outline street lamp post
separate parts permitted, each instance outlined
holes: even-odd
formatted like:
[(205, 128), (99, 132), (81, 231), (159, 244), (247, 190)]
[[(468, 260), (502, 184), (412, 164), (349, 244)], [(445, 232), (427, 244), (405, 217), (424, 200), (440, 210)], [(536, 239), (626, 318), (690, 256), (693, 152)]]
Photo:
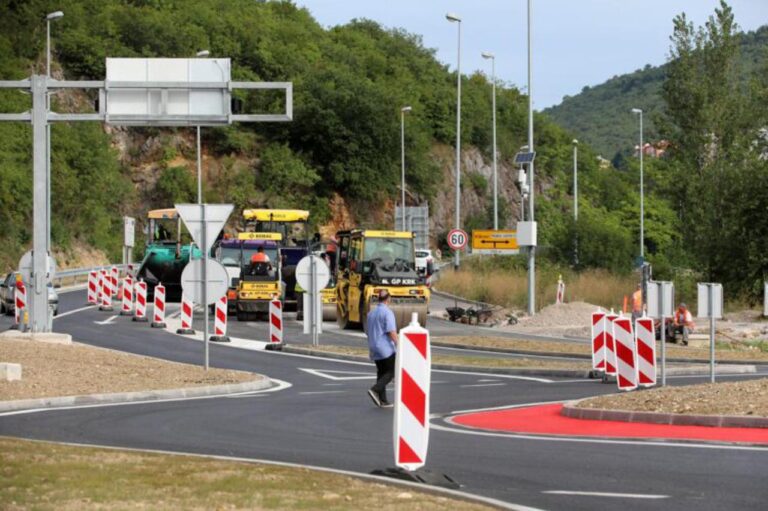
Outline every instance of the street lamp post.
[(401, 214), (402, 220), (402, 230), (406, 231), (405, 189), (405, 126), (404, 121), (406, 113), (412, 110), (412, 106), (406, 106), (401, 108), (401, 204), (402, 210)]
[[(455, 228), (460, 230), (460, 154), (461, 132), (461, 18), (457, 15), (449, 12), (446, 16), (447, 21), (457, 23), (458, 27), (458, 46), (457, 69), (457, 109), (456, 118), (457, 122), (456, 133), (456, 151), (455, 174)], [(460, 264), (460, 251), (456, 250), (454, 254), (454, 266), (457, 271)]]
[(639, 123), (640, 143), (639, 147), (640, 169), (640, 234), (639, 238), (640, 248), (640, 253), (641, 265), (644, 258), (644, 169), (643, 167), (644, 163), (643, 159), (644, 155), (643, 138), (643, 110), (638, 108), (634, 108), (630, 111), (635, 114), (639, 114)]
[[(46, 253), (50, 255), (51, 247), (51, 236), (50, 232), (51, 220), (51, 147), (51, 127), (49, 122), (46, 127), (46, 201), (46, 213), (49, 230), (46, 234)], [(61, 11), (55, 11), (46, 15), (46, 76), (50, 81), (51, 75), (50, 69), (51, 65), (51, 46), (50, 31), (51, 21), (55, 21), (61, 19), (65, 14)], [(50, 111), (50, 91), (46, 96), (46, 103), (47, 111)]]
[(496, 136), (497, 132), (496, 127), (496, 97), (495, 62), (495, 54), (488, 52), (484, 52), (481, 54), (484, 59), (490, 59), (492, 66), (492, 133), (493, 155), (493, 222), (494, 230), (498, 230), (498, 190), (497, 167), (497, 142)]
[[(527, 76), (528, 110), (528, 144), (530, 152), (534, 152), (533, 127), (532, 72), (531, 33), (532, 1), (528, 0), (527, 9), (527, 65), (528, 63)], [(535, 246), (529, 246), (528, 275), (528, 312), (529, 316), (535, 315)], [(529, 196), (528, 200), (529, 216), (528, 221), (535, 222), (534, 207), (534, 162), (530, 161), (528, 172)]]
[[(573, 197), (574, 203), (573, 207), (574, 219), (575, 224), (578, 220), (578, 144), (578, 140), (573, 138)], [(578, 267), (578, 231), (577, 228), (574, 232), (574, 265)]]
[[(202, 181), (201, 158), (201, 128), (198, 124), (196, 127), (196, 155), (197, 177), (197, 188), (198, 204), (202, 204)], [(196, 53), (196, 57), (202, 58), (210, 56), (209, 50), (202, 50)]]

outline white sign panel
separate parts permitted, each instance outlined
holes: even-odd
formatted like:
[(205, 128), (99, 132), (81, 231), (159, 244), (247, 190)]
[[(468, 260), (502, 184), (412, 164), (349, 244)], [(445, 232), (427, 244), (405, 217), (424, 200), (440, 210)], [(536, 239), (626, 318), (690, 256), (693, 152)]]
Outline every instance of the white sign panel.
[(124, 246), (131, 248), (135, 246), (135, 219), (127, 216), (123, 217), (124, 223)]
[(202, 268), (203, 270), (203, 259), (198, 259), (189, 262), (185, 267), (182, 273), (181, 280), (182, 291), (184, 295), (195, 303), (200, 304), (209, 305), (214, 303), (227, 293), (229, 282), (229, 277), (224, 266), (214, 260), (207, 259), (207, 270), (206, 274), (207, 286), (207, 295), (204, 300)]
[[(203, 251), (208, 253), (219, 234), (223, 228), (234, 207), (232, 204), (175, 204), (174, 206), (198, 247)], [(205, 246), (203, 246), (203, 227), (205, 224)]]
[(517, 243), (519, 247), (530, 246), (537, 246), (537, 223), (535, 222), (522, 221), (517, 223)]
[(315, 259), (315, 272), (314, 276), (315, 280), (314, 289), (318, 292), (326, 287), (330, 279), (330, 271), (327, 264), (318, 255), (309, 255), (300, 260), (296, 267), (296, 279), (300, 286), (307, 292), (312, 288), (312, 279), (313, 275), (311, 269), (312, 266), (311, 259)]
[(672, 282), (662, 281), (649, 281), (647, 285), (647, 312), (649, 317), (657, 319), (673, 317), (674, 311), (674, 286)]
[[(163, 88), (162, 83), (225, 83), (230, 81), (230, 58), (215, 59), (195, 58), (190, 59), (170, 58), (107, 58), (106, 63), (106, 111), (108, 123), (120, 124), (143, 123), (149, 121), (157, 121), (159, 116), (181, 116), (174, 122), (166, 119), (161, 122), (165, 125), (187, 125), (192, 117), (205, 124), (207, 116), (209, 123), (227, 123), (230, 112), (230, 94), (227, 88), (195, 89)], [(132, 88), (119, 86), (128, 83), (135, 84), (147, 83), (147, 87)]]
[[(33, 250), (28, 250), (21, 258), (18, 265), (18, 271), (22, 276), (22, 280), (26, 283), (32, 283), (33, 263)], [(56, 261), (49, 255), (47, 258), (47, 270), (49, 279), (54, 279), (56, 272)]]
[[(723, 304), (722, 285), (716, 283), (712, 284), (704, 283), (697, 284), (698, 296), (698, 304), (697, 317), (702, 318), (706, 318), (713, 317), (717, 319), (722, 319), (722, 314)], [(712, 294), (711, 301), (713, 310), (709, 311), (710, 298), (710, 289)]]

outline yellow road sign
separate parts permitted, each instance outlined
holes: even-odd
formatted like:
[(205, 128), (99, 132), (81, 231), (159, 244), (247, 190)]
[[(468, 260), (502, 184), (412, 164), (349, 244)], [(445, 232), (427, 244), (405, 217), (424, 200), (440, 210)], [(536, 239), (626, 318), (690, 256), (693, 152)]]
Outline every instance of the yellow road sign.
[(472, 230), (472, 252), (479, 254), (489, 254), (510, 255), (519, 253), (519, 247), (517, 241), (517, 232), (514, 230)]

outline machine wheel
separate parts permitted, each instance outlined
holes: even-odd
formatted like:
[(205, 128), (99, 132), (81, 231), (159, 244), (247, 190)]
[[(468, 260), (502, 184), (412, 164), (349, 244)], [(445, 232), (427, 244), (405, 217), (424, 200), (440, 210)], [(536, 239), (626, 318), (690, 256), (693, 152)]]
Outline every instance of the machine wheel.
[(248, 321), (248, 315), (246, 312), (238, 310), (236, 314), (237, 320), (241, 322)]
[(341, 305), (337, 304), (337, 323), (341, 329), (349, 329), (352, 327), (348, 314), (343, 311)]

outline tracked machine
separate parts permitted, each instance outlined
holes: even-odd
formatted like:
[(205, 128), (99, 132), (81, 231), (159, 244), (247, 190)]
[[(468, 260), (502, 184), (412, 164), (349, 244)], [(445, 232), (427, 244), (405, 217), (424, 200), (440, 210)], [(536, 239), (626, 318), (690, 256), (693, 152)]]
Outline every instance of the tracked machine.
[(367, 314), (377, 303), (377, 297), (380, 290), (386, 289), (391, 296), (390, 307), (395, 315), (398, 330), (410, 323), (412, 313), (417, 312), (420, 325), (426, 326), (427, 316), (430, 298), (430, 291), (426, 284), (426, 277), (418, 274), (415, 267), (414, 237), (412, 232), (383, 231), (355, 229), (337, 232), (338, 252), (338, 266), (336, 287), (337, 307), (337, 322), (343, 328), (351, 328), (357, 326), (367, 329), (366, 320)]

